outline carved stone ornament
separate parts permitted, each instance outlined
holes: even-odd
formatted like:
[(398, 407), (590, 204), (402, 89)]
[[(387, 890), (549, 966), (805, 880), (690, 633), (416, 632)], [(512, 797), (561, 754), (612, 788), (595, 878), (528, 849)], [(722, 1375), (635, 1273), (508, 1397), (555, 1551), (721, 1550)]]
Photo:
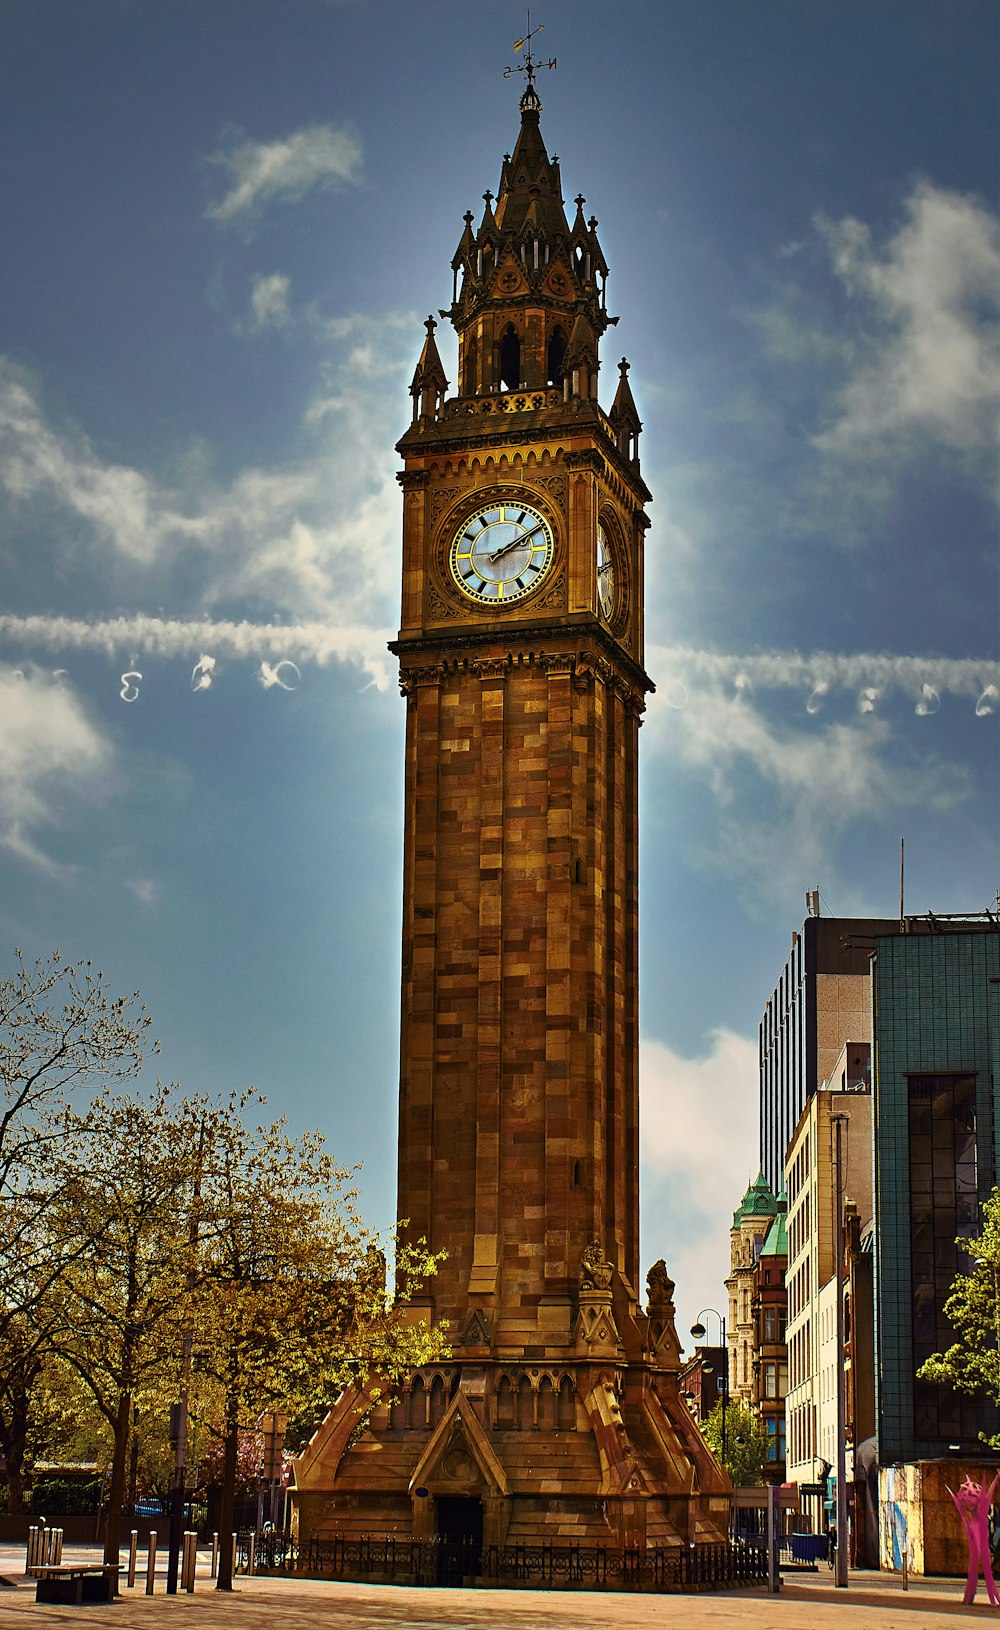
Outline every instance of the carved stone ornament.
[(510, 672), (513, 665), (510, 656), (500, 658), (488, 658), (476, 659), (471, 662), (471, 671), (483, 681), (506, 678)]
[(396, 479), (405, 492), (426, 489), (430, 479), (430, 472), (424, 469), (416, 469), (414, 470), (405, 470), (397, 472)]
[(599, 1238), (595, 1238), (586, 1248), (582, 1258), (580, 1276), (580, 1290), (609, 1291), (612, 1283), (614, 1267), (607, 1260)]
[(647, 1300), (650, 1311), (664, 1309), (672, 1304), (673, 1293), (675, 1286), (674, 1282), (668, 1275), (664, 1259), (659, 1259), (649, 1270), (647, 1277)]
[(482, 1309), (476, 1308), (471, 1313), (466, 1323), (461, 1339), (460, 1345), (468, 1347), (485, 1346), (489, 1344), (489, 1330), (487, 1318)]

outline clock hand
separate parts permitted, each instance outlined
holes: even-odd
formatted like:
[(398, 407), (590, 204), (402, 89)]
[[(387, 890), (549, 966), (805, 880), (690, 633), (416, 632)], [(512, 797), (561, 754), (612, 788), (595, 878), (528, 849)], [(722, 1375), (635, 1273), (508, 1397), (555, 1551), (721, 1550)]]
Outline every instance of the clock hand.
[(512, 549), (528, 543), (541, 531), (541, 527), (536, 527), (530, 532), (516, 537), (501, 546), (489, 556), (491, 563), (495, 562)]

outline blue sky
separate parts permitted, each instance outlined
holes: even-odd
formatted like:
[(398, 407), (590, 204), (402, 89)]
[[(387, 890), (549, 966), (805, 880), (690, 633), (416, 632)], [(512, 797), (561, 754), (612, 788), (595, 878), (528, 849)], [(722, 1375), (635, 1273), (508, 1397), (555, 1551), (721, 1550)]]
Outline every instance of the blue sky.
[[(385, 1224), (394, 1206), (403, 711), (385, 644), (398, 622), (399, 496), (394, 477), (424, 316), (450, 301), (454, 245), (516, 139), (518, 83), (502, 77), (525, 13), (507, 0), (211, 0), (4, 0), (0, 103), (0, 932), (7, 950), (94, 957), (117, 988), (142, 988), (162, 1042), (161, 1072), (195, 1091), (257, 1085), (297, 1128), (322, 1125), (340, 1159), (361, 1162), (364, 1209)], [(657, 686), (642, 734), (643, 1264), (664, 1254), (678, 1283), (679, 1326), (722, 1297), (729, 1215), (757, 1166), (756, 1026), (812, 887), (837, 915), (896, 910), (899, 838), (906, 837), (908, 910), (982, 910), (999, 888), (996, 439), (998, 363), (997, 12), (991, 0), (618, 0), (552, 0), (542, 10), (542, 131), (570, 198), (583, 191), (612, 269), (602, 397), (608, 406), (623, 353), (643, 420), (642, 470), (654, 494), (647, 557), (647, 666)]]

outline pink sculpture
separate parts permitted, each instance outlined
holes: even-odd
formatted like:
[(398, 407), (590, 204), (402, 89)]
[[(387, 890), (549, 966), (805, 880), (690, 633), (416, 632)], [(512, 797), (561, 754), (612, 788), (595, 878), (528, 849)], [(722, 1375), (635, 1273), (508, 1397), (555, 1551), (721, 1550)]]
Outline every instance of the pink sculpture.
[(979, 1485), (967, 1474), (957, 1494), (949, 1486), (948, 1491), (959, 1512), (969, 1545), (969, 1566), (964, 1597), (965, 1606), (974, 1603), (981, 1562), (990, 1605), (1000, 1605), (1000, 1598), (994, 1581), (989, 1544), (988, 1513), (1000, 1474), (999, 1472), (987, 1489), (985, 1479)]

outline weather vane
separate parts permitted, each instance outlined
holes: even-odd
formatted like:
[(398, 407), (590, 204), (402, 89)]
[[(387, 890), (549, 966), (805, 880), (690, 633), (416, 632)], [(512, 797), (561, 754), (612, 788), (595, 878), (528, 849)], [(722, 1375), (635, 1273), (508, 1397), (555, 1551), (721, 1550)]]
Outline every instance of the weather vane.
[(536, 63), (531, 50), (531, 39), (543, 30), (545, 24), (539, 24), (533, 30), (530, 25), (530, 9), (527, 13), (527, 26), (525, 35), (514, 42), (514, 52), (518, 53), (524, 50), (524, 59), (522, 63), (504, 68), (503, 77), (507, 78), (518, 72), (526, 74), (528, 89), (534, 92), (535, 76), (538, 68), (545, 67), (551, 70), (556, 68), (558, 60), (554, 57), (545, 62)]

